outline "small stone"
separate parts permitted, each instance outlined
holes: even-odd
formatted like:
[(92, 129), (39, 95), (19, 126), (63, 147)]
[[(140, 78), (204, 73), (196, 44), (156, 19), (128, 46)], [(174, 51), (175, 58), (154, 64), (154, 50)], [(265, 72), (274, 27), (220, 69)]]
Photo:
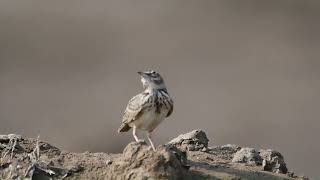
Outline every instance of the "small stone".
[(242, 163), (251, 164), (260, 165), (262, 164), (262, 160), (257, 151), (253, 148), (243, 148), (241, 149), (235, 153), (234, 158), (233, 156), (232, 162), (237, 163)]
[(288, 171), (286, 164), (282, 155), (278, 152), (274, 150), (269, 149), (267, 150), (263, 150), (263, 149), (259, 151), (259, 153), (261, 157), (264, 161), (262, 165), (263, 166), (263, 170), (271, 172), (278, 173), (286, 174)]
[[(190, 132), (185, 134), (182, 134), (172, 140), (167, 144), (169, 145), (173, 145), (179, 147), (180, 149), (192, 151), (197, 151), (203, 149), (204, 147), (207, 148), (208, 146), (208, 141), (209, 141), (204, 131), (202, 130), (194, 130)], [(189, 146), (192, 145), (193, 147)]]

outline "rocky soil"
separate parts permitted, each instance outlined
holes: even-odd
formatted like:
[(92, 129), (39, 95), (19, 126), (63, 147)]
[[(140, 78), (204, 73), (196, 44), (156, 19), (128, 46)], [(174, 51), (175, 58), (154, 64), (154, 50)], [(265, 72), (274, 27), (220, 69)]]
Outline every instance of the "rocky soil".
[(289, 171), (283, 157), (279, 152), (272, 150), (261, 150), (233, 145), (229, 145), (208, 147), (208, 139), (204, 131), (200, 130), (193, 130), (195, 131), (180, 135), (167, 144), (157, 147), (156, 153), (144, 142), (133, 142), (127, 145), (122, 154), (98, 153), (75, 153), (63, 151), (49, 144), (38, 139), (28, 138), (13, 134), (5, 135), (0, 135), (0, 179), (19, 179), (24, 180), (39, 179), (43, 180), (56, 179), (85, 179), (148, 180), (160, 179), (181, 180), (195, 179), (208, 180), (228, 179), (237, 180), (287, 180), (308, 179), (305, 177), (300, 177)]

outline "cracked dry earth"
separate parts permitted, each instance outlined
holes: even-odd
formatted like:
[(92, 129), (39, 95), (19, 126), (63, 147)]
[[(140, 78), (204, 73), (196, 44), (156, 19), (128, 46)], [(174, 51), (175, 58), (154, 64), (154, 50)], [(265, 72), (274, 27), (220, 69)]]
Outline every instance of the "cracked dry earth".
[(167, 144), (158, 147), (156, 152), (152, 151), (145, 142), (133, 142), (128, 144), (122, 154), (96, 153), (75, 153), (63, 151), (49, 144), (36, 139), (28, 138), (13, 134), (5, 135), (0, 135), (0, 151), (1, 155), (0, 164), (0, 179), (19, 179), (24, 180), (39, 179), (43, 180), (56, 179), (92, 179), (141, 180), (153, 180), (157, 179), (184, 180), (198, 179), (205, 180), (227, 179), (231, 180), (287, 180), (308, 179), (305, 177), (296, 176), (293, 172), (288, 171), (283, 157), (279, 152), (272, 150), (258, 150), (251, 148), (243, 148), (236, 145), (229, 145), (208, 147), (208, 140), (204, 131), (200, 130), (196, 130), (180, 135)]

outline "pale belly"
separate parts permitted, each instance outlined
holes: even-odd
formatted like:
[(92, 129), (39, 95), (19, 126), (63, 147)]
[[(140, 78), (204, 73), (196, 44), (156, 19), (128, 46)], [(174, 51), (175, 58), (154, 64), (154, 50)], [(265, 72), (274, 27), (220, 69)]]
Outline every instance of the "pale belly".
[(132, 126), (134, 125), (139, 129), (149, 131), (151, 131), (155, 129), (166, 117), (169, 111), (168, 109), (162, 109), (159, 114), (155, 112), (155, 109), (152, 109), (152, 110), (145, 112), (137, 119), (133, 121), (133, 122), (128, 125)]

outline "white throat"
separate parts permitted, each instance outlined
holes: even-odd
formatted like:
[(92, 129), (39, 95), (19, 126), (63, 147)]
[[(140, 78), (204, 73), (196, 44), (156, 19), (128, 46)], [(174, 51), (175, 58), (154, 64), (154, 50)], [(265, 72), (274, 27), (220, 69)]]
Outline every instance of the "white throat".
[(160, 89), (164, 89), (166, 88), (164, 83), (160, 84), (156, 84), (151, 82), (147, 82), (143, 77), (141, 80), (141, 81), (145, 90), (144, 91), (144, 92), (151, 93), (155, 91)]

